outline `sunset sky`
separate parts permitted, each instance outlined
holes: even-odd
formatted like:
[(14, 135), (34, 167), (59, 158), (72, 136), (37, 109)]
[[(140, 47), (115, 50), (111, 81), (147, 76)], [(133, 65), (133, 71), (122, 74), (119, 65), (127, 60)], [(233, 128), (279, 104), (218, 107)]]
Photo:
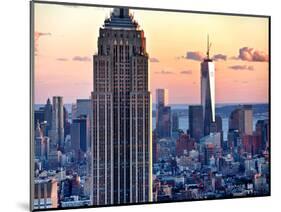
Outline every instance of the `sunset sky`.
[[(215, 58), (216, 76), (216, 103), (259, 103), (268, 102), (268, 77), (269, 73), (268, 60), (268, 19), (264, 18), (181, 13), (133, 9), (131, 12), (145, 33), (147, 51), (150, 57), (149, 68), (151, 81), (150, 86), (154, 100), (156, 88), (167, 88), (169, 92), (169, 103), (174, 104), (182, 103), (187, 104), (197, 104), (200, 100), (200, 61), (205, 57), (207, 33), (212, 43), (211, 54)], [(99, 29), (103, 25), (104, 19), (110, 15), (111, 8), (104, 8), (77, 6), (52, 5), (35, 3), (35, 96), (35, 103), (45, 103), (47, 98), (57, 95), (63, 96), (65, 103), (74, 103), (77, 99), (89, 97), (93, 87), (93, 72), (92, 57), (97, 51), (97, 41)]]

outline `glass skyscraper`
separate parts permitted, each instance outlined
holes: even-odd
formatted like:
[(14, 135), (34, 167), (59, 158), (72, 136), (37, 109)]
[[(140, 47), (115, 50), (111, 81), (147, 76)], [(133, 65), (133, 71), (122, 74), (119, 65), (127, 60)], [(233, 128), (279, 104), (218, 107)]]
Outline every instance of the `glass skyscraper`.
[(208, 135), (211, 131), (212, 123), (215, 123), (215, 66), (213, 61), (209, 56), (209, 50), (210, 46), (209, 42), (209, 38), (208, 37), (207, 48), (207, 57), (201, 64), (201, 104), (203, 108), (203, 119), (204, 131), (204, 135)]

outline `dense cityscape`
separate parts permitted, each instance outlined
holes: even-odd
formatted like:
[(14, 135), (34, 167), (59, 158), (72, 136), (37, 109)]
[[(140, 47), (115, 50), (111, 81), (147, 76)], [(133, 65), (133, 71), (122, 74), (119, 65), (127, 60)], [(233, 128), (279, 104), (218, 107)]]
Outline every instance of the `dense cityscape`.
[(153, 105), (149, 88), (148, 53), (147, 53), (144, 33), (127, 8), (115, 8), (99, 30), (98, 51), (93, 58), (93, 71), (94, 75), (93, 90), (88, 99), (78, 99), (70, 105), (64, 103), (63, 96), (54, 96), (46, 100), (46, 104), (34, 104), (34, 186), (33, 203), (34, 209), (113, 205), (119, 204), (211, 199), (268, 195), (270, 190), (269, 153), (269, 110), (268, 103), (256, 104), (235, 103), (227, 105), (220, 105), (215, 102), (215, 62), (210, 55), (210, 45), (208, 40), (206, 57), (201, 61), (200, 86), (200, 104), (180, 105), (176, 107), (169, 103), (169, 89), (157, 88)]

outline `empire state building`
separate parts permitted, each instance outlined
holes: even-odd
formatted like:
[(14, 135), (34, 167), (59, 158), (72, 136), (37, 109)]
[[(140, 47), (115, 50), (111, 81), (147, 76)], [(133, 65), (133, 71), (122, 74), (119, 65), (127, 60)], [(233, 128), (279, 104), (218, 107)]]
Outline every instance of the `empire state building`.
[(151, 94), (149, 90), (148, 55), (146, 51), (146, 40), (143, 31), (130, 13), (128, 8), (115, 8), (111, 13), (110, 18), (106, 19), (103, 26), (99, 29), (98, 46), (98, 53), (93, 56), (94, 81), (92, 96), (92, 104), (93, 108), (92, 119), (92, 141), (93, 169), (93, 205), (100, 205), (148, 202), (152, 200), (152, 169), (151, 116)]

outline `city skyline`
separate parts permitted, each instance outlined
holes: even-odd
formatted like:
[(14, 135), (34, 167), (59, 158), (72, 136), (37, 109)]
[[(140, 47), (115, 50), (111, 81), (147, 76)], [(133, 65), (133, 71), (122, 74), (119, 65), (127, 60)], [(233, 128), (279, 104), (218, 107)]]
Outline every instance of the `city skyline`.
[[(132, 10), (136, 20), (142, 22), (141, 28), (146, 31), (148, 50), (150, 58), (149, 65), (153, 103), (155, 103), (155, 88), (168, 88), (171, 95), (169, 100), (170, 104), (200, 104), (200, 78), (200, 59), (204, 58), (206, 47), (204, 40), (208, 32), (213, 45), (211, 51), (211, 55), (216, 57), (216, 103), (268, 103), (268, 36), (267, 19), (247, 17), (243, 17), (169, 12), (168, 19), (159, 11)], [(72, 103), (78, 98), (90, 98), (91, 88), (93, 76), (91, 70), (93, 61), (92, 57), (97, 51), (97, 45), (93, 38), (97, 36), (98, 26), (102, 24), (104, 18), (109, 16), (111, 8), (101, 8), (73, 7), (53, 5), (42, 5), (40, 3), (36, 5), (35, 20), (35, 41), (36, 47), (35, 68), (35, 103), (44, 103), (46, 98), (57, 95), (64, 96), (65, 103)], [(166, 29), (164, 22), (169, 26), (174, 22), (178, 22), (172, 31), (168, 35), (164, 33)], [(71, 20), (75, 18), (72, 24), (65, 24), (66, 18)], [(231, 98), (226, 94), (231, 90), (235, 90)], [(47, 13), (52, 13), (52, 18), (45, 19)], [(57, 80), (64, 75), (64, 84)], [(75, 31), (79, 27), (80, 33), (69, 33)], [(66, 16), (59, 16), (62, 10)], [(149, 20), (163, 20), (156, 23)], [(199, 27), (204, 23), (204, 29)], [(178, 92), (184, 89), (188, 92)], [(195, 19), (198, 24), (193, 24)], [(243, 92), (246, 88), (247, 93)]]

